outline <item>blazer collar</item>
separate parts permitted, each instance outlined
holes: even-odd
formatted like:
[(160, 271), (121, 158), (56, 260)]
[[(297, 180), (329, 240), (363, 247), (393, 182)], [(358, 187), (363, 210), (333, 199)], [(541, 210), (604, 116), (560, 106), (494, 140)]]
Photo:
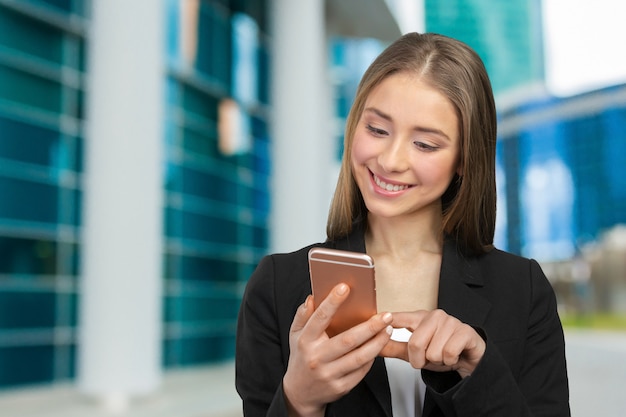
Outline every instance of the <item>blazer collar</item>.
[[(442, 309), (449, 314), (474, 327), (482, 328), (491, 306), (489, 302), (474, 290), (483, 286), (484, 282), (480, 261), (480, 257), (466, 256), (463, 250), (453, 238), (446, 237), (443, 248), (438, 297), (438, 308)], [(388, 383), (386, 370), (383, 359), (378, 357), (364, 380), (385, 411), (387, 417), (391, 417), (391, 396)], [(335, 248), (360, 252), (365, 252), (364, 227), (363, 222), (355, 223), (352, 233), (345, 238), (336, 242)], [(434, 402), (430, 401), (427, 393), (424, 415), (429, 415)]]

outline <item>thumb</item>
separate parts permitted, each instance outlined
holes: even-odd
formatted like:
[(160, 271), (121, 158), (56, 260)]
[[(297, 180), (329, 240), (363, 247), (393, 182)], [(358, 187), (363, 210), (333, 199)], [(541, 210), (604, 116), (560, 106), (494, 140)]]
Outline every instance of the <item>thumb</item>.
[(396, 341), (392, 339), (384, 346), (380, 353), (380, 356), (385, 357), (392, 358), (396, 358), (404, 360), (408, 362), (409, 361), (408, 348), (408, 343)]
[(298, 332), (303, 329), (306, 324), (311, 316), (313, 312), (313, 296), (309, 295), (305, 300), (299, 307), (292, 322), (290, 329), (290, 333)]

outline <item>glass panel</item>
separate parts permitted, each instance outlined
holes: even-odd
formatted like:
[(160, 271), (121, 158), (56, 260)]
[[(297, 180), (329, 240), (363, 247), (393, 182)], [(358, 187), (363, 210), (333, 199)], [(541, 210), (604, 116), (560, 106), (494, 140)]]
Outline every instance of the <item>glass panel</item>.
[(57, 243), (49, 240), (21, 238), (8, 237), (0, 236), (0, 264), (0, 274), (37, 274), (54, 275), (57, 271)]
[(84, 17), (87, 11), (87, 7), (91, 1), (85, 0), (24, 0), (33, 4), (51, 8), (56, 9), (59, 11), (70, 13), (74, 13)]
[(71, 225), (82, 226), (82, 200), (83, 194), (81, 190), (72, 190), (73, 214), (70, 219)]
[(216, 98), (208, 95), (190, 86), (184, 86), (182, 94), (182, 104), (185, 111), (186, 112), (194, 113), (209, 120), (213, 121), (217, 121), (217, 114), (218, 102)]
[(0, 117), (0, 132), (2, 132), (2, 140), (0, 140), (0, 158), (6, 158), (14, 160), (46, 166), (59, 167), (59, 156), (62, 152), (59, 148), (64, 146), (59, 141), (59, 133), (53, 130), (40, 127), (30, 124), (15, 121)]
[(238, 276), (239, 263), (237, 262), (220, 259), (196, 256), (170, 255), (166, 257), (166, 276), (184, 280), (205, 281), (236, 281)]
[(258, 89), (258, 97), (260, 102), (266, 104), (270, 104), (270, 57), (268, 47), (261, 43), (258, 51), (259, 55), (258, 60), (259, 65), (258, 68), (258, 78), (259, 82)]
[(61, 94), (62, 86), (58, 83), (29, 74), (1, 65), (0, 66), (0, 98), (20, 104), (58, 113), (62, 112), (61, 103)]
[(218, 177), (214, 175), (187, 168), (181, 168), (182, 182), (182, 187), (181, 191), (184, 193), (228, 203), (237, 204), (237, 187), (239, 186), (234, 172), (229, 180), (225, 179), (227, 173), (223, 173), (223, 176)]
[(182, 218), (182, 226), (181, 233), (184, 238), (195, 239), (210, 242), (233, 244), (237, 244), (237, 231), (238, 223), (226, 219), (210, 216), (201, 215), (192, 213), (183, 213)]
[(0, 177), (0, 218), (5, 218), (43, 222), (50, 223), (56, 223), (58, 219), (58, 190), (56, 186), (9, 178)]
[(207, 2), (202, 2), (200, 8), (200, 12), (198, 24), (197, 47), (196, 64), (199, 71), (220, 81), (224, 89), (230, 92), (231, 44), (231, 26), (229, 17)]
[(48, 345), (46, 346), (25, 346), (0, 348), (0, 381), (0, 387), (5, 387), (38, 383), (51, 382), (53, 378), (54, 350), (53, 346)]
[(267, 227), (253, 227), (253, 233), (252, 246), (259, 248), (264, 248), (268, 247), (269, 243), (269, 236), (268, 232)]
[(184, 150), (208, 157), (217, 158), (220, 156), (217, 148), (217, 143), (214, 132), (200, 132), (190, 129), (183, 129), (183, 143), (182, 145)]
[(54, 327), (55, 323), (55, 293), (26, 292), (0, 291), (0, 329), (33, 328)]
[(184, 365), (207, 362), (218, 361), (232, 357), (234, 352), (235, 340), (235, 335), (226, 335), (222, 336), (215, 335), (203, 337), (190, 337), (167, 341), (164, 345), (165, 366), (180, 365)]
[(187, 321), (196, 322), (198, 321), (211, 322), (211, 320), (233, 320), (237, 315), (239, 305), (239, 301), (231, 298), (220, 298), (216, 296), (210, 298), (204, 297), (182, 297), (177, 321)]
[(53, 62), (59, 63), (63, 62), (62, 46), (63, 42), (63, 32), (59, 29), (44, 24), (39, 21), (0, 6), (0, 45)]
[(84, 139), (81, 137), (77, 137), (75, 140), (75, 147), (73, 157), (72, 166), (73, 170), (79, 173), (83, 172), (83, 157)]

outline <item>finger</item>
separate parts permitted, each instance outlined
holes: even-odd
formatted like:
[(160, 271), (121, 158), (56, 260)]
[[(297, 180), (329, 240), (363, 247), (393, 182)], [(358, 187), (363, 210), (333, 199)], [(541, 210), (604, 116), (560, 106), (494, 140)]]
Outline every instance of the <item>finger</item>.
[(389, 340), (389, 341), (383, 348), (380, 353), (381, 356), (391, 358), (396, 358), (404, 360), (409, 362), (408, 347), (408, 342), (401, 342), (393, 340)]
[(466, 334), (463, 332), (453, 332), (448, 338), (446, 342), (441, 349), (441, 363), (444, 365), (453, 367), (458, 364), (461, 355), (469, 341)]
[[(441, 310), (427, 311), (411, 313), (416, 316), (410, 326), (414, 326), (412, 334), (408, 342), (408, 350), (409, 360), (413, 367), (418, 368), (423, 368), (428, 362), (441, 363), (441, 350), (444, 344), (445, 336), (440, 332), (443, 321), (447, 320), (448, 315)], [(403, 320), (403, 317), (398, 318)]]
[(413, 332), (428, 315), (431, 312), (424, 310), (418, 310), (420, 311), (408, 312), (393, 312), (393, 320), (391, 324), (395, 328), (405, 328)]
[(460, 353), (463, 347), (456, 342), (451, 343), (451, 339), (456, 331), (457, 325), (453, 320), (444, 319), (440, 321), (433, 322), (434, 331), (429, 342), (426, 346), (425, 357), (428, 362), (438, 365), (445, 365), (450, 366), (455, 365), (458, 361)]
[(377, 336), (380, 332), (384, 330), (389, 333), (393, 330), (389, 325), (392, 321), (392, 314), (388, 313), (380, 313), (373, 316), (368, 320), (331, 338), (331, 344), (333, 347), (333, 351), (343, 354), (353, 350), (368, 341)]
[(392, 331), (392, 327), (388, 326), (380, 331), (373, 337), (356, 348), (347, 352), (346, 354), (338, 358), (335, 363), (340, 374), (346, 375), (365, 366), (369, 368), (374, 359), (379, 356), (381, 351), (389, 341)]
[(332, 400), (335, 400), (345, 395), (361, 381), (369, 371), (374, 362), (374, 357), (371, 360), (363, 365), (344, 374), (331, 379), (327, 382), (326, 387), (336, 394)]
[(291, 334), (302, 330), (308, 321), (313, 311), (313, 297), (314, 296), (310, 295), (305, 299), (304, 303), (299, 306), (296, 313), (291, 325), (290, 330)]
[(481, 359), (484, 352), (484, 341), (471, 326), (461, 323), (450, 337), (443, 351), (443, 360), (445, 364), (455, 365), (463, 360), (467, 361), (470, 367), (477, 363)]
[(347, 298), (349, 294), (350, 290), (348, 285), (344, 283), (340, 283), (333, 288), (328, 295), (312, 313), (303, 331), (303, 335), (307, 338), (315, 339), (324, 333), (338, 309)]

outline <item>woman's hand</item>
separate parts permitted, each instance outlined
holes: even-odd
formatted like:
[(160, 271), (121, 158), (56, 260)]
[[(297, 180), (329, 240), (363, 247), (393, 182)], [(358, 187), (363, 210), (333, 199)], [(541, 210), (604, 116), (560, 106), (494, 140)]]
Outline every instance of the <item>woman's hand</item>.
[(338, 308), (349, 294), (349, 286), (339, 283), (314, 312), (312, 295), (299, 308), (292, 323), (290, 331), (290, 354), (287, 371), (283, 379), (283, 388), (290, 414), (294, 416), (323, 416), (327, 404), (343, 396), (359, 383), (372, 366), (374, 360), (390, 339), (392, 315), (388, 313), (375, 315), (367, 321), (329, 339), (325, 331)]
[(402, 342), (391, 340), (381, 352), (381, 356), (399, 358), (409, 362), (415, 369), (424, 369), (441, 372), (453, 370), (458, 372), (463, 378), (470, 376), (485, 353), (486, 344), (482, 337), (470, 326), (449, 315), (442, 310), (423, 311), (393, 313), (392, 327), (397, 328), (406, 328), (413, 333), (407, 342)]

